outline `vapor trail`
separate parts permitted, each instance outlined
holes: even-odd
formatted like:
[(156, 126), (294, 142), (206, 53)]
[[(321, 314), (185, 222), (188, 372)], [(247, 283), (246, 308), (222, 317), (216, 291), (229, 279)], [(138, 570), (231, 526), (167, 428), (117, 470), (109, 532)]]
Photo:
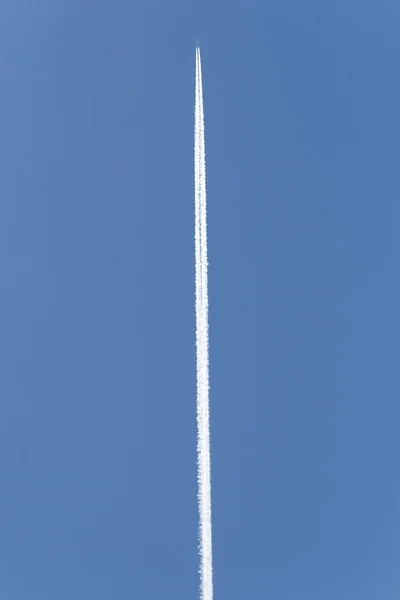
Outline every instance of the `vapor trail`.
[(209, 366), (208, 321), (208, 271), (206, 209), (206, 188), (204, 122), (200, 48), (196, 47), (196, 83), (195, 106), (195, 145), (194, 149), (195, 159), (195, 270), (196, 292), (196, 337), (197, 359), (197, 425), (198, 429), (197, 450), (198, 473), (199, 534), (200, 572), (200, 592), (202, 600), (213, 600), (212, 565), (211, 489), (210, 441), (209, 424)]

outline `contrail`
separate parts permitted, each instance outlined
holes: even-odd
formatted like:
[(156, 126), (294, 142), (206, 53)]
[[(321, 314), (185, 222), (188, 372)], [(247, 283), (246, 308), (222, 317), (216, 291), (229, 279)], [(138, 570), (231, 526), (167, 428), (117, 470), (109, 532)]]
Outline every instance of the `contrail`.
[(211, 491), (210, 439), (209, 424), (209, 365), (208, 320), (208, 269), (207, 246), (205, 153), (202, 81), (200, 50), (197, 45), (196, 52), (196, 83), (195, 106), (195, 143), (194, 147), (195, 161), (195, 274), (196, 296), (196, 337), (197, 359), (197, 425), (198, 429), (197, 448), (198, 480), (199, 526), (200, 580), (200, 594), (202, 600), (213, 600), (212, 561)]

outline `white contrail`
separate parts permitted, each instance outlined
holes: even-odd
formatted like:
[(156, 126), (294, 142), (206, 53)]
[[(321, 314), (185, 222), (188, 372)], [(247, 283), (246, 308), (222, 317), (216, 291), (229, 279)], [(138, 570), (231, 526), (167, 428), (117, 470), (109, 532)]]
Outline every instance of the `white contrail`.
[(198, 438), (197, 442), (198, 470), (199, 533), (200, 573), (200, 591), (202, 600), (213, 600), (212, 564), (211, 491), (210, 444), (209, 421), (209, 361), (208, 338), (208, 268), (207, 245), (206, 206), (205, 142), (204, 137), (204, 120), (200, 50), (197, 46), (196, 53), (195, 137), (195, 243), (196, 319), (197, 375), (197, 416)]

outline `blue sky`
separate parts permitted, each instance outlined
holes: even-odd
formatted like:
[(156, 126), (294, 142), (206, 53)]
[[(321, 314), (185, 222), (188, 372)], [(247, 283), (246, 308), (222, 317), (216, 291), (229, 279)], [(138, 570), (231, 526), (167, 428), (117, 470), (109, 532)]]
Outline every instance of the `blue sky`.
[(3, 0), (0, 9), (0, 159), (1, 376), (0, 381), (0, 597), (9, 600), (195, 599), (198, 595), (194, 311), (193, 115), (196, 36), (202, 51), (208, 178), (210, 323), (215, 598), (290, 600), (391, 600), (398, 597), (400, 585), (399, 365), (399, 271), (400, 55), (398, 3), (390, 0), (202, 2), (133, 2), (126, 0)]

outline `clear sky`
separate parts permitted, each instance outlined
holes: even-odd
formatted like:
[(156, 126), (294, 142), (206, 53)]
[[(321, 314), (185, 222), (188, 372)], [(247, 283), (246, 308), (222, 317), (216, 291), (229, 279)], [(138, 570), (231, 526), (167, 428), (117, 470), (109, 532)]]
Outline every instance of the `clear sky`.
[(393, 600), (400, 595), (400, 378), (399, 268), (400, 188), (400, 4), (394, 0), (258, 0), (234, 1), (52, 0), (2, 0), (0, 8), (0, 281), (0, 597), (5, 600), (195, 600), (198, 596), (194, 310), (193, 110), (196, 36), (202, 52), (208, 176), (210, 324), (215, 600)]

